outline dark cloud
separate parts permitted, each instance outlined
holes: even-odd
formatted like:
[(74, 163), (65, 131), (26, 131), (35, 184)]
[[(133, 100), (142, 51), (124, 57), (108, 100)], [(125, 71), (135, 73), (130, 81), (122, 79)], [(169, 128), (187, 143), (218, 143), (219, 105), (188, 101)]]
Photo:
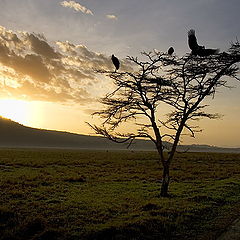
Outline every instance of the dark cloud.
[(8, 55), (10, 51), (9, 51), (8, 47), (4, 44), (0, 43), (0, 58), (3, 63), (4, 61)]
[(60, 57), (60, 54), (56, 53), (54, 49), (43, 39), (42, 41), (40, 38), (40, 36), (37, 36), (33, 34), (30, 34), (26, 36), (29, 41), (31, 46), (32, 51), (38, 54), (47, 59), (56, 59)]
[(50, 82), (51, 80), (51, 75), (48, 68), (43, 61), (43, 60), (40, 55), (29, 54), (23, 57), (19, 56), (10, 56), (9, 66), (15, 70), (16, 71), (22, 74), (27, 75), (32, 78), (39, 82)]

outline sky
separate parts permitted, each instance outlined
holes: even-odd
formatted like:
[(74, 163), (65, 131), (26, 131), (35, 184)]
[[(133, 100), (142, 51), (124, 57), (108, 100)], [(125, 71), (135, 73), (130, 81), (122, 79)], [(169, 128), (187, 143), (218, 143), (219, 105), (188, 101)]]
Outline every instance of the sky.
[[(76, 1), (50, 0), (0, 0), (0, 115), (9, 118), (27, 126), (86, 134), (94, 134), (86, 122), (100, 123), (99, 119), (90, 115), (101, 107), (97, 101), (113, 88), (111, 80), (97, 74), (92, 70), (101, 67), (113, 70), (110, 57), (114, 53), (120, 60), (123, 67), (126, 56), (139, 56), (142, 51), (151, 51), (155, 49), (165, 52), (170, 46), (174, 46), (175, 54), (181, 56), (190, 51), (187, 45), (187, 31), (192, 28), (196, 30), (198, 41), (203, 45), (215, 48), (219, 48), (223, 51), (227, 50), (231, 42), (240, 39), (240, 0), (119, 0), (80, 0)], [(205, 130), (201, 133), (197, 133), (196, 138), (184, 138), (183, 144), (206, 144), (218, 146), (240, 147), (240, 82), (232, 81), (231, 85), (235, 87), (231, 89), (221, 89), (210, 103), (209, 109), (224, 116), (219, 120), (203, 120), (198, 124)]]

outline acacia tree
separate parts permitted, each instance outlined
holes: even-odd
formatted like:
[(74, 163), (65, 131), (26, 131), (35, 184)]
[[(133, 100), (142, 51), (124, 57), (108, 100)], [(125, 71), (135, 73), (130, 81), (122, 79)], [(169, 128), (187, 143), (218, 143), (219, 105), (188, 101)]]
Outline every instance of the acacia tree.
[[(144, 60), (140, 60), (134, 57), (127, 57), (128, 60), (136, 66), (133, 71), (116, 72), (106, 71), (97, 71), (108, 76), (113, 80), (116, 87), (113, 91), (100, 100), (105, 107), (103, 110), (96, 112), (103, 120), (102, 126), (91, 125), (95, 132), (106, 137), (115, 142), (127, 142), (131, 143), (135, 138), (148, 138), (155, 144), (159, 157), (159, 161), (162, 165), (163, 169), (160, 196), (168, 196), (168, 189), (170, 180), (169, 169), (171, 163), (174, 157), (181, 136), (187, 132), (194, 137), (199, 128), (193, 122), (203, 118), (215, 119), (220, 115), (208, 113), (204, 110), (207, 106), (204, 100), (209, 96), (213, 98), (218, 88), (227, 87), (229, 78), (233, 78), (238, 79), (238, 64), (240, 60), (240, 44), (237, 42), (232, 44), (228, 52), (221, 53), (204, 57), (194, 56), (188, 53), (182, 57), (172, 56), (162, 52), (158, 52), (142, 53)], [(134, 122), (137, 130), (129, 133), (118, 133), (120, 125)], [(169, 112), (165, 117), (161, 114), (165, 104), (168, 108)], [(168, 154), (163, 153), (166, 149), (165, 142), (166, 140), (171, 143), (168, 150)]]

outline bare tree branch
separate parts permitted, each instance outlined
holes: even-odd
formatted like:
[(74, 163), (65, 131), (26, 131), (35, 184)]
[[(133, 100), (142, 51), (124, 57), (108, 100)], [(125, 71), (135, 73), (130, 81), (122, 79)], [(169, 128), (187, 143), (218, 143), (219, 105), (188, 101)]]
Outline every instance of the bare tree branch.
[[(128, 61), (135, 65), (134, 70), (127, 72), (114, 72), (102, 70), (96, 72), (104, 74), (111, 78), (116, 86), (114, 90), (101, 99), (101, 102), (106, 108), (95, 113), (104, 119), (102, 126), (90, 125), (95, 132), (115, 142), (127, 142), (131, 144), (135, 138), (148, 138), (154, 143), (159, 154), (159, 160), (162, 164), (165, 170), (168, 169), (176, 151), (177, 146), (181, 140), (185, 128), (192, 138), (201, 130), (193, 123), (203, 118), (215, 119), (221, 116), (217, 114), (208, 113), (204, 110), (209, 106), (204, 103), (205, 98), (214, 97), (218, 89), (224, 87), (230, 87), (227, 80), (230, 78), (239, 80), (240, 44), (237, 42), (231, 44), (229, 51), (213, 55), (205, 56), (196, 56), (187, 54), (182, 57), (172, 56), (166, 53), (160, 52), (143, 52), (141, 60), (139, 58), (128, 56)], [(137, 133), (119, 133), (118, 130), (120, 126), (134, 120)], [(167, 137), (173, 143), (167, 147), (170, 148), (168, 156), (164, 154), (167, 145), (162, 140)], [(167, 115), (163, 114), (165, 108), (170, 109)], [(164, 172), (164, 176), (169, 173)]]

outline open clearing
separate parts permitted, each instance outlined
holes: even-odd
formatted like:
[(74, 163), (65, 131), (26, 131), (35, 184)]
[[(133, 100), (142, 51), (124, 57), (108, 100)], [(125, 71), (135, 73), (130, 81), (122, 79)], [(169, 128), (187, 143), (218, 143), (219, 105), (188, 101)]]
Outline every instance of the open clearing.
[(177, 154), (171, 168), (170, 198), (159, 198), (159, 192), (161, 181), (161, 166), (158, 162), (157, 154), (153, 152), (107, 151), (36, 150), (2, 149), (0, 153), (0, 196), (0, 239), (9, 240), (37, 240), (58, 239), (62, 240), (95, 239), (216, 239), (227, 226), (239, 216), (240, 204), (240, 154), (194, 153), (182, 153)]

